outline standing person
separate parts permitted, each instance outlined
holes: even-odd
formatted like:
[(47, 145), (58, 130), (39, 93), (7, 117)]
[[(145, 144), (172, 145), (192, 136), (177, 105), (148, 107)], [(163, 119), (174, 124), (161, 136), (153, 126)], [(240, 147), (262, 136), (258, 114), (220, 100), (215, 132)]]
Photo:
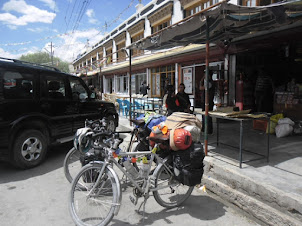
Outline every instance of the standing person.
[(255, 88), (255, 97), (256, 111), (259, 112), (272, 112), (273, 98), (274, 87), (272, 79), (267, 73), (265, 73), (264, 69), (260, 69), (260, 71), (256, 81)]
[(167, 110), (167, 114), (168, 116), (175, 112), (179, 111), (180, 107), (180, 104), (178, 99), (175, 94), (175, 90), (173, 86), (171, 85), (170, 85), (167, 87), (168, 93), (165, 105), (166, 105)]
[(236, 82), (236, 107), (239, 107), (239, 110), (242, 111), (244, 107), (243, 105), (244, 101), (244, 92), (243, 94), (244, 90), (243, 75), (242, 71), (241, 73), (240, 71), (239, 78)]
[[(209, 103), (209, 111), (212, 111), (214, 106), (214, 101), (215, 89), (214, 84), (212, 78), (213, 73), (211, 70), (209, 73), (208, 85)], [(205, 76), (205, 74), (202, 79), (203, 81), (201, 84), (200, 89), (201, 90), (203, 91), (202, 110), (205, 111), (205, 80), (204, 80)], [(212, 134), (213, 132), (213, 124), (212, 119), (209, 115), (208, 120), (208, 134)], [(202, 119), (202, 130), (204, 133), (204, 125), (205, 117), (203, 114)]]
[(150, 89), (148, 85), (146, 85), (146, 81), (143, 81), (143, 82), (140, 88), (140, 94), (143, 94), (143, 96), (147, 95), (148, 90)]
[(166, 78), (164, 84), (164, 95), (168, 93), (168, 88), (170, 84), (169, 79), (170, 78)]
[(184, 91), (185, 89), (185, 85), (182, 83), (181, 83), (178, 88), (178, 92), (177, 95), (176, 95), (180, 103), (180, 108), (182, 109), (178, 110), (182, 112), (190, 113), (190, 108), (191, 104), (189, 99), (189, 95)]

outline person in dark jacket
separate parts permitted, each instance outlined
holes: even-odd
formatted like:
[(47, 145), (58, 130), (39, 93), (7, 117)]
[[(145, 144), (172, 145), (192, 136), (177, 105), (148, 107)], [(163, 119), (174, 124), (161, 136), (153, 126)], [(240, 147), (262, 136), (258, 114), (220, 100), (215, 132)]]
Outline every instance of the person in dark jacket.
[(168, 116), (172, 114), (174, 112), (175, 112), (179, 111), (180, 107), (180, 104), (178, 99), (176, 95), (175, 94), (175, 90), (173, 86), (171, 85), (170, 84), (167, 88), (168, 92), (168, 95), (166, 101), (167, 114)]
[(178, 110), (182, 112), (190, 113), (190, 108), (191, 104), (189, 99), (189, 95), (184, 91), (185, 89), (185, 85), (182, 83), (181, 83), (178, 88), (178, 92), (177, 95), (176, 95), (180, 103), (180, 108), (182, 109)]
[(146, 85), (146, 81), (143, 81), (143, 82), (140, 88), (140, 94), (143, 94), (144, 96), (147, 95), (148, 90), (150, 89), (148, 85)]

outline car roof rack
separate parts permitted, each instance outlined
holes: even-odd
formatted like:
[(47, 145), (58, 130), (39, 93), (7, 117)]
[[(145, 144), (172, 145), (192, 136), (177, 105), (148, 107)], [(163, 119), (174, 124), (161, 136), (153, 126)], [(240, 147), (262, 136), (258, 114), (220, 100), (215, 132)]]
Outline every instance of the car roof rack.
[(54, 67), (49, 66), (35, 63), (27, 62), (28, 61), (23, 61), (15, 59), (6, 58), (0, 57), (0, 60), (11, 61), (15, 63), (34, 66), (37, 67), (39, 67), (55, 71), (60, 72), (61, 72), (60, 70)]

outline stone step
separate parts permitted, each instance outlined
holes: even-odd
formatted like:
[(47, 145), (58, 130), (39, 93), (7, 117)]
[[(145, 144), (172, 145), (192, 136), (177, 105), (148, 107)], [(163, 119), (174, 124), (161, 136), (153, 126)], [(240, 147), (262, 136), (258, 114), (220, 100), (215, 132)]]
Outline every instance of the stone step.
[[(283, 175), (276, 175), (281, 170), (274, 172), (272, 170), (264, 173), (251, 166), (241, 169), (235, 166), (208, 156), (205, 159), (205, 173), (202, 181), (210, 191), (216, 194), (227, 201), (236, 205), (253, 216), (270, 225), (302, 225), (302, 193), (291, 185), (295, 178), (288, 178), (288, 180), (284, 180)], [(273, 180), (268, 180), (271, 176)], [(278, 187), (274, 183), (278, 183)]]

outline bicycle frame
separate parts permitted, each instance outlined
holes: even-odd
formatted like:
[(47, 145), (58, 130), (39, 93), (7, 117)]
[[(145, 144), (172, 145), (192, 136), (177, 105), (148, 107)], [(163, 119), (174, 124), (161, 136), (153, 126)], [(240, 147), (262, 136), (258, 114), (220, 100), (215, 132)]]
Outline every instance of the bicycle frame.
[[(150, 181), (151, 177), (149, 176), (145, 178), (142, 178), (143, 182), (143, 186), (140, 186), (130, 173), (127, 172), (114, 158), (111, 151), (109, 151), (109, 156), (105, 159), (104, 163), (99, 161), (94, 163), (101, 163), (102, 165), (100, 172), (96, 181), (96, 182), (88, 195), (94, 191), (98, 185), (104, 172), (107, 167), (116, 178), (118, 178), (116, 174), (115, 170), (113, 170), (112, 166), (115, 165), (119, 168), (126, 177), (128, 177), (132, 184), (143, 194), (145, 194), (151, 191), (154, 191), (168, 187), (168, 186), (163, 187), (159, 188), (154, 188), (149, 190), (150, 186)], [(145, 155), (151, 155), (151, 159), (149, 161), (148, 175), (149, 175), (151, 168), (153, 160), (155, 159), (158, 161), (159, 165), (161, 164), (165, 164), (166, 160), (167, 159), (161, 159), (157, 154), (152, 152), (153, 151), (147, 151), (143, 152), (125, 152), (118, 154), (122, 157), (126, 156)], [(169, 168), (165, 166), (167, 170), (171, 173), (172, 173)], [(120, 195), (119, 205), (121, 200), (121, 196)]]

